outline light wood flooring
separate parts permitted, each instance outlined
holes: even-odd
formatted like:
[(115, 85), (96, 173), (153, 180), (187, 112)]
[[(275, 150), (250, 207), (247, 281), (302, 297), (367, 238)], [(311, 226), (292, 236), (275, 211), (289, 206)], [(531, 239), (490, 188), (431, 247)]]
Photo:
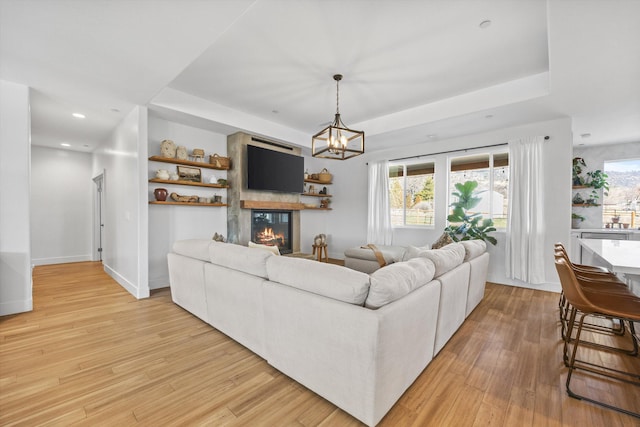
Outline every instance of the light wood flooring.
[[(172, 303), (168, 289), (157, 291), (148, 299), (137, 301), (104, 273), (100, 263), (81, 263), (37, 267), (34, 272), (34, 312), (0, 317), (0, 425), (165, 426), (169, 425), (316, 426), (358, 426), (360, 422), (269, 366), (264, 360)], [(386, 426), (640, 426), (640, 420), (567, 397), (564, 387), (566, 368), (562, 365), (556, 294), (488, 283), (484, 300), (379, 425)], [(636, 409), (640, 409), (640, 388), (627, 385), (622, 387), (582, 374), (575, 384)], [(628, 363), (640, 372), (637, 358)]]

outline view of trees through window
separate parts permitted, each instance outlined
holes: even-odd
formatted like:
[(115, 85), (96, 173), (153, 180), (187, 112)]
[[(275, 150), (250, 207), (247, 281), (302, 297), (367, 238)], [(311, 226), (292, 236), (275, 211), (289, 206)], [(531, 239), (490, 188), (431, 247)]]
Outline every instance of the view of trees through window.
[(434, 225), (434, 178), (435, 166), (433, 162), (428, 163), (404, 164), (390, 164), (389, 169), (389, 191), (392, 226)]
[(483, 154), (452, 158), (449, 182), (450, 201), (454, 198), (451, 194), (456, 191), (455, 184), (470, 181), (478, 181), (476, 193), (482, 200), (471, 213), (481, 213), (484, 218), (492, 218), (496, 228), (506, 228), (508, 207), (508, 180), (509, 176), (508, 153), (497, 153), (493, 154)]
[(625, 227), (637, 228), (640, 224), (640, 159), (633, 160), (607, 161), (604, 165), (604, 171), (608, 176), (609, 189), (608, 194), (604, 196), (603, 203), (603, 223), (611, 226), (624, 227), (624, 224), (629, 224)]

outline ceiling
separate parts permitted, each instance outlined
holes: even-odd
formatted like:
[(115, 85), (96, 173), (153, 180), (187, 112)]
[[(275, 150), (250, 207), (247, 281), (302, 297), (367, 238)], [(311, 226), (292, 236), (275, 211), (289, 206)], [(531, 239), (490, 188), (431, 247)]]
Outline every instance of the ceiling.
[[(225, 133), (243, 130), (308, 147), (313, 134), (332, 121), (336, 106), (335, 72), (345, 75), (340, 85), (340, 111), (347, 126), (365, 131), (368, 151), (418, 143), (435, 143), (449, 138), (561, 117), (572, 117), (575, 145), (640, 142), (640, 25), (640, 1), (634, 0), (479, 0), (475, 1), (359, 0), (157, 0), (0, 0), (0, 78), (32, 87), (32, 144), (86, 151), (93, 151), (136, 105), (147, 105), (154, 115)], [(73, 118), (74, 111), (86, 115), (84, 119)]]

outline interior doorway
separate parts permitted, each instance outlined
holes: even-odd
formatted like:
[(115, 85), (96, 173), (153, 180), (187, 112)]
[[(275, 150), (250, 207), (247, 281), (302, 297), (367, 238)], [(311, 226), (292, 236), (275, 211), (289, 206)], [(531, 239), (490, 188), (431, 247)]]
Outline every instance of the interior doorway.
[(94, 201), (94, 216), (93, 261), (102, 261), (104, 234), (104, 225), (105, 199), (104, 195), (105, 191), (104, 172), (93, 178), (95, 184)]

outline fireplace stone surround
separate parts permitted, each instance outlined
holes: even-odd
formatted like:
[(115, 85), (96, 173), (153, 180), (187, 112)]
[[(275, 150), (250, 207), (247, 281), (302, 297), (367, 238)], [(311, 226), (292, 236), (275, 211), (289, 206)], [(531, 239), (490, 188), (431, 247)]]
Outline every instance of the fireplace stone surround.
[[(227, 155), (231, 160), (231, 168), (227, 173), (230, 187), (227, 191), (227, 233), (229, 242), (246, 246), (251, 239), (252, 208), (243, 208), (243, 201), (272, 203), (277, 206), (277, 203), (296, 205), (301, 205), (299, 194), (280, 193), (276, 192), (251, 190), (247, 189), (247, 152), (246, 145), (252, 145), (296, 155), (301, 155), (301, 149), (293, 147), (289, 148), (279, 144), (273, 145), (261, 139), (242, 132), (238, 132), (227, 137)], [(291, 212), (291, 252), (300, 252), (300, 211), (294, 208)], [(259, 210), (273, 210), (270, 208), (260, 207)], [(272, 208), (279, 211), (283, 208)]]

